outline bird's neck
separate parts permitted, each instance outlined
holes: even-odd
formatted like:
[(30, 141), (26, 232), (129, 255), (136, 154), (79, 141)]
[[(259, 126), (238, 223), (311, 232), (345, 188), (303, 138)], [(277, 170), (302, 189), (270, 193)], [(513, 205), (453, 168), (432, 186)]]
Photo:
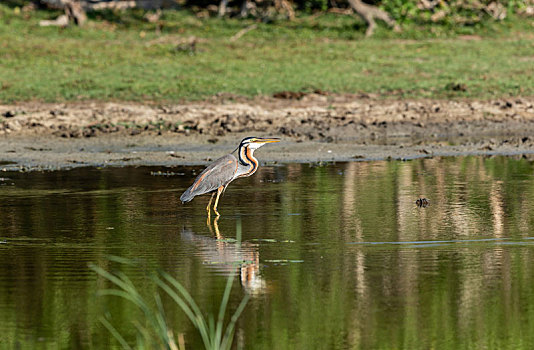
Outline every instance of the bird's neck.
[(254, 157), (253, 152), (254, 154), (254, 149), (245, 146), (241, 146), (238, 151), (239, 162), (240, 164), (238, 177), (244, 177), (249, 176), (255, 173), (258, 167), (258, 160)]

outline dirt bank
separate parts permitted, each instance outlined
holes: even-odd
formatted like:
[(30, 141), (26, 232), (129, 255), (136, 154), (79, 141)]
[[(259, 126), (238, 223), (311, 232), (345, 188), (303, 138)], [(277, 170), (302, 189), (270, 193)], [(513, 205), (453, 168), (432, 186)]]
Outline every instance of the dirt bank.
[(531, 155), (534, 151), (534, 98), (523, 97), (489, 101), (453, 101), (437, 100), (397, 101), (376, 99), (370, 96), (328, 95), (319, 91), (313, 94), (282, 93), (276, 98), (243, 99), (233, 96), (219, 96), (210, 101), (179, 104), (151, 104), (86, 102), (62, 104), (28, 103), (0, 106), (0, 169), (57, 169), (79, 166), (163, 165), (202, 164), (232, 150), (240, 138), (247, 136), (277, 136), (283, 138), (283, 143), (262, 148), (257, 154), (264, 162), (294, 162), (337, 161), (475, 154), (518, 154)]

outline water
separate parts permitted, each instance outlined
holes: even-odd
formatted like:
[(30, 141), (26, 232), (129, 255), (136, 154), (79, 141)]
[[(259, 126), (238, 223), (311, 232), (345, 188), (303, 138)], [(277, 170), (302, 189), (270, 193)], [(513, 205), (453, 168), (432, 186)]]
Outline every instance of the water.
[[(99, 290), (113, 286), (87, 267), (91, 262), (109, 271), (123, 270), (150, 300), (159, 291), (149, 277), (157, 268), (166, 271), (185, 285), (205, 313), (216, 313), (228, 274), (237, 273), (229, 308), (234, 311), (246, 292), (252, 296), (236, 328), (235, 349), (534, 349), (534, 164), (522, 159), (469, 157), (424, 159), (405, 162), (358, 162), (315, 167), (299, 164), (261, 168), (255, 176), (232, 183), (220, 203), (221, 220), (207, 226), (205, 207), (209, 197), (199, 197), (184, 206), (177, 199), (201, 168), (151, 168), (83, 169), (46, 173), (3, 173), (0, 182), (0, 349), (121, 348), (99, 321), (106, 314), (122, 335), (134, 345), (136, 333), (134, 323), (142, 320), (141, 314), (128, 302), (115, 297), (97, 295)], [(202, 341), (191, 324), (168, 298), (164, 298), (166, 317), (177, 335), (183, 335), (187, 349), (199, 349)], [(414, 201), (422, 195), (431, 201), (428, 208), (418, 208)], [(135, 260), (137, 264), (129, 265), (110, 260), (109, 255)], [(173, 171), (173, 176), (150, 175), (158, 171)]]

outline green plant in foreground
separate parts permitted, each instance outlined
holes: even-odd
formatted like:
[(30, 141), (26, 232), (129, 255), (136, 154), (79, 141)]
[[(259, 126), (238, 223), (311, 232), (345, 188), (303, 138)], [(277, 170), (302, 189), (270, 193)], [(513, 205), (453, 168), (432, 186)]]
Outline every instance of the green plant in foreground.
[[(183, 285), (167, 273), (161, 271), (151, 277), (154, 282), (172, 299), (187, 316), (201, 335), (205, 350), (224, 350), (232, 348), (236, 322), (249, 300), (249, 295), (245, 296), (232, 316), (228, 324), (224, 327), (224, 320), (234, 277), (229, 275), (220, 305), (217, 320), (210, 314), (208, 319), (205, 318), (196, 302)], [(159, 294), (154, 294), (155, 306), (151, 306), (139, 292), (132, 281), (122, 272), (111, 273), (93, 264), (89, 267), (101, 276), (113, 283), (118, 288), (101, 290), (98, 295), (107, 295), (118, 296), (130, 301), (141, 310), (146, 320), (147, 326), (135, 324), (139, 334), (137, 348), (160, 348), (184, 350), (184, 345), (176, 342), (173, 331), (169, 327), (165, 319), (165, 311)], [(107, 318), (102, 317), (101, 321), (124, 349), (133, 349)]]

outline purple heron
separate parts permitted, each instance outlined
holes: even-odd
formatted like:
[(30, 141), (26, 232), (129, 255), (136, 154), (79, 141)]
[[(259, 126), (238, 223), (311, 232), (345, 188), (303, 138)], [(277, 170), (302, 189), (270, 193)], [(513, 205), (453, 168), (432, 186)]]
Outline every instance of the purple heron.
[[(279, 138), (270, 138), (248, 137), (243, 139), (235, 151), (216, 160), (212, 163), (201, 173), (197, 177), (191, 186), (181, 195), (180, 200), (184, 203), (192, 200), (196, 196), (212, 192), (212, 195), (206, 209), (209, 216), (211, 203), (215, 194), (217, 194), (213, 208), (216, 215), (220, 216), (217, 207), (220, 195), (224, 192), (229, 183), (238, 178), (250, 176), (255, 173), (258, 168), (258, 161), (253, 154), (255, 150), (268, 143), (280, 142)], [(232, 154), (237, 151), (237, 158)]]

